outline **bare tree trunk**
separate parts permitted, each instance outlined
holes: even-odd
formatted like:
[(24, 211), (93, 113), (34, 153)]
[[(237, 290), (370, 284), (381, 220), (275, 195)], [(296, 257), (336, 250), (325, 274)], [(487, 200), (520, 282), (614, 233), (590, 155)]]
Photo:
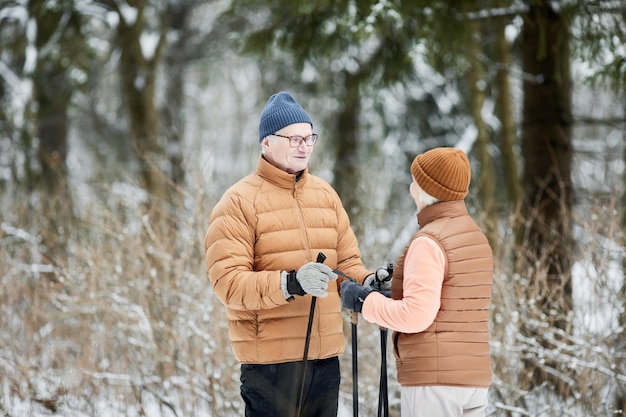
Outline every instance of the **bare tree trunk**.
[(470, 23), (472, 38), (468, 44), (470, 49), (468, 56), (470, 60), (471, 68), (469, 72), (470, 106), (470, 110), (477, 132), (476, 151), (479, 162), (478, 192), (482, 206), (487, 236), (492, 248), (497, 249), (497, 214), (495, 210), (495, 179), (492, 159), (489, 153), (489, 145), (490, 139), (486, 124), (482, 116), (483, 107), (485, 100), (486, 89), (485, 72), (479, 58), (483, 52), (481, 46), (481, 29), (480, 22), (474, 21)]
[[(346, 82), (340, 102), (342, 105), (337, 118), (334, 141), (337, 154), (334, 167), (334, 186), (341, 198), (354, 226), (358, 225), (358, 217), (360, 213), (360, 200), (358, 186), (358, 160), (357, 156), (358, 150), (358, 134), (359, 118), (361, 106), (360, 102), (359, 85), (350, 75), (346, 74)], [(360, 230), (355, 230), (356, 235), (360, 236)]]
[(64, 89), (69, 88), (64, 73), (49, 74), (44, 71), (36, 73), (33, 85), (34, 94), (37, 99), (37, 136), (39, 140), (39, 146), (37, 150), (37, 158), (41, 167), (41, 185), (48, 189), (55, 189), (57, 184), (67, 182), (68, 128), (69, 123), (67, 114), (70, 97)]
[(67, 174), (67, 168), (66, 163), (68, 151), (68, 109), (73, 92), (67, 74), (68, 66), (63, 51), (59, 54), (54, 54), (49, 51), (53, 48), (63, 49), (63, 40), (68, 36), (66, 34), (72, 10), (54, 10), (46, 9), (44, 0), (33, 0), (28, 3), (30, 15), (34, 18), (37, 27), (35, 45), (38, 52), (35, 70), (33, 74), (33, 97), (35, 102), (36, 134), (39, 140), (39, 145), (37, 149), (37, 158), (41, 168), (41, 185), (52, 190), (58, 182), (65, 182)]
[[(80, 55), (82, 46), (80, 39), (76, 39), (80, 31), (80, 22), (71, 7), (57, 9), (48, 7), (43, 0), (35, 0), (28, 3), (30, 15), (34, 18), (37, 28), (35, 43), (37, 54), (36, 66), (33, 75), (33, 99), (35, 104), (36, 136), (38, 140), (37, 159), (41, 170), (34, 184), (41, 193), (41, 207), (37, 207), (45, 214), (45, 219), (41, 224), (41, 233), (46, 251), (46, 257), (44, 261), (57, 266), (65, 263), (67, 252), (67, 240), (73, 218), (73, 201), (68, 182), (68, 170), (67, 166), (69, 119), (68, 113), (73, 93), (73, 89), (68, 73), (75, 56)], [(59, 49), (58, 53), (51, 52)]]
[(520, 199), (521, 191), (520, 179), (514, 147), (517, 141), (515, 127), (509, 71), (512, 66), (510, 46), (505, 36), (506, 21), (499, 19), (495, 22), (496, 28), (496, 59), (500, 63), (501, 67), (498, 71), (496, 78), (496, 85), (498, 90), (496, 100), (496, 111), (501, 122), (500, 143), (500, 152), (502, 156), (504, 164), (504, 174), (508, 200), (512, 208), (516, 209)]
[(118, 27), (118, 45), (121, 51), (120, 68), (121, 88), (129, 123), (129, 135), (139, 163), (139, 178), (144, 189), (148, 192), (149, 200), (146, 206), (152, 225), (161, 232), (160, 236), (166, 236), (169, 228), (167, 224), (169, 210), (167, 157), (159, 136), (160, 119), (155, 97), (157, 68), (162, 56), (167, 28), (161, 21), (161, 32), (159, 41), (151, 56), (147, 56), (147, 52), (142, 49), (141, 36), (147, 30), (145, 16), (147, 4), (146, 0), (135, 0), (128, 3), (138, 11), (134, 20), (128, 22), (122, 10), (118, 10), (120, 23)]
[[(524, 82), (523, 123), (522, 151), (524, 156), (522, 238), (519, 249), (525, 264), (522, 274), (527, 276), (530, 284), (528, 298), (542, 313), (538, 320), (568, 332), (572, 307), (571, 259), (573, 250), (572, 227), (572, 215), (573, 193), (571, 175), (572, 156), (571, 129), (572, 121), (568, 26), (563, 17), (547, 0), (529, 2), (529, 10), (524, 19), (523, 38), (523, 70), (527, 77)], [(558, 366), (548, 361), (534, 364), (536, 371), (530, 383), (535, 386), (551, 378), (548, 368)], [(529, 335), (536, 338), (547, 348), (551, 344), (534, 328), (525, 328)], [(552, 380), (558, 392), (565, 393), (569, 389), (558, 380)]]
[(176, 41), (170, 45), (165, 61), (166, 85), (166, 104), (162, 111), (163, 119), (163, 126), (167, 142), (166, 152), (171, 171), (169, 175), (174, 184), (181, 185), (184, 180), (184, 176), (182, 143), (184, 132), (184, 119), (183, 115), (184, 97), (184, 69), (187, 63), (189, 53), (186, 48), (189, 31), (188, 24), (195, 5), (195, 0), (170, 2), (168, 8), (168, 28), (178, 35)]
[[(622, 175), (623, 181), (623, 188), (621, 196), (621, 209), (622, 215), (620, 220), (622, 233), (621, 232), (622, 247), (626, 247), (626, 234), (625, 236), (626, 227), (626, 170), (624, 170)], [(620, 386), (616, 395), (615, 402), (616, 411), (618, 416), (626, 417), (626, 388), (623, 383), (618, 383)], [(620, 327), (623, 329), (626, 324), (626, 282), (624, 282), (620, 288), (619, 299), (622, 300), (623, 306), (619, 319)], [(616, 350), (623, 350), (626, 345), (626, 334), (623, 330), (618, 336)], [(622, 257), (622, 275), (626, 270), (626, 257)], [(626, 145), (626, 123), (623, 130), (623, 141)], [(624, 367), (624, 360), (621, 358), (619, 368), (623, 373)], [(624, 146), (623, 153), (623, 162), (626, 163), (626, 146)], [(624, 104), (624, 113), (626, 116), (626, 101)], [(626, 21), (626, 13), (625, 18)]]

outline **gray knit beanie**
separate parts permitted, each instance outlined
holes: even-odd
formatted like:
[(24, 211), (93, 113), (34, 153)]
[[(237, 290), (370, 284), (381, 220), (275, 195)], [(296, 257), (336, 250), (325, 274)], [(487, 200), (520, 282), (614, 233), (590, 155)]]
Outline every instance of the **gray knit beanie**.
[(310, 117), (288, 92), (282, 91), (271, 96), (267, 102), (260, 116), (259, 131), (259, 143), (265, 137), (274, 133), (291, 124), (298, 123), (309, 123), (313, 127), (313, 123)]

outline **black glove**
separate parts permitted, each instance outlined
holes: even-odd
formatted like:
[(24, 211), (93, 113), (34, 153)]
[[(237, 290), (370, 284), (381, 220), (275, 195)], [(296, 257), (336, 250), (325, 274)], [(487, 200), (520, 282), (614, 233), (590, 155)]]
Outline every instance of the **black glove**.
[(341, 283), (341, 293), (342, 307), (359, 313), (362, 311), (362, 307), (366, 297), (374, 290), (372, 286), (364, 286), (350, 280), (346, 280)]

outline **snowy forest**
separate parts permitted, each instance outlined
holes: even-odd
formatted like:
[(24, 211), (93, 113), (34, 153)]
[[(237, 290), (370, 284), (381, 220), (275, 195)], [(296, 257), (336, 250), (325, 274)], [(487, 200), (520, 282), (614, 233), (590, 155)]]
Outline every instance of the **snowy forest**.
[[(491, 242), (495, 261), (490, 329), (494, 379), (490, 389), (488, 416), (626, 416), (626, 288), (624, 284), (626, 211), (626, 3), (622, 0), (315, 0), (0, 0), (0, 416), (207, 417), (242, 416), (243, 404), (239, 394), (239, 366), (231, 353), (224, 309), (214, 296), (206, 272), (203, 242), (210, 210), (228, 187), (255, 168), (260, 151), (257, 135), (259, 115), (270, 94), (287, 89), (312, 117), (318, 139), (309, 170), (333, 184), (346, 207), (366, 266), (372, 270), (394, 261), (417, 228), (409, 168), (414, 155), (437, 146), (458, 147), (468, 154), (473, 170), (467, 204)], [(381, 363), (379, 327), (358, 321), (358, 351), (351, 352), (350, 316), (346, 310), (339, 417), (353, 415), (351, 358), (358, 355), (358, 406), (363, 416), (376, 415)], [(391, 348), (386, 351), (391, 417), (400, 416), (399, 392)]]

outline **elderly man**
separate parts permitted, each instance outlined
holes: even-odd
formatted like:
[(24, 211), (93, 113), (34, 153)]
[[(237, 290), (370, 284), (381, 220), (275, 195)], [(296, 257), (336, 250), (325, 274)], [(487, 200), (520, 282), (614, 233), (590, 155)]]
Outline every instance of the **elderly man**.
[[(340, 377), (338, 356), (344, 351), (343, 323), (336, 269), (362, 283), (369, 275), (369, 283), (376, 275), (364, 267), (358, 245), (346, 212), (336, 192), (326, 181), (309, 173), (308, 164), (318, 139), (311, 118), (288, 92), (280, 92), (269, 97), (260, 117), (258, 137), (261, 148), (256, 170), (229, 188), (211, 212), (205, 238), (206, 268), (216, 296), (225, 306), (232, 349), (236, 358), (241, 364), (241, 396), (245, 401), (245, 417), (293, 417), (297, 409), (300, 383), (304, 384), (300, 416), (337, 417)], [(308, 348), (305, 345), (310, 312), (313, 319)], [(301, 372), (304, 352), (308, 349), (306, 372)], [(315, 262), (319, 252), (325, 255), (325, 263)], [(315, 309), (311, 308), (312, 297), (319, 297)], [(299, 381), (301, 374), (306, 375), (305, 381)]]

